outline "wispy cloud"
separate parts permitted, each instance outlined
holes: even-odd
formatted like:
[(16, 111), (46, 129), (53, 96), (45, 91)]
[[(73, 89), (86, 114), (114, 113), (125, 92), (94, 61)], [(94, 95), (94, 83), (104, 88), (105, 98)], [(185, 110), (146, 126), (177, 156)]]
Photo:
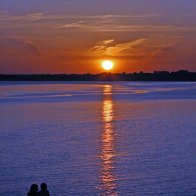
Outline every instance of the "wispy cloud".
[(2, 54), (7, 54), (7, 55), (11, 54), (12, 55), (16, 54), (19, 55), (28, 54), (37, 55), (41, 55), (39, 46), (34, 43), (31, 40), (22, 38), (23, 37), (13, 36), (2, 36), (4, 37), (0, 37), (0, 46), (1, 44), (0, 50)]
[(82, 28), (83, 25), (82, 24), (86, 22), (84, 21), (79, 21), (77, 22), (76, 22), (68, 24), (57, 26), (56, 29), (69, 29)]
[(130, 53), (132, 49), (144, 43), (147, 39), (145, 38), (140, 38), (135, 40), (123, 43), (116, 43), (115, 40), (111, 39), (107, 40), (104, 40), (91, 48), (91, 49), (88, 51), (97, 55), (117, 56), (130, 55), (129, 53)]
[(46, 14), (41, 12), (27, 13), (29, 14), (19, 15), (10, 15), (6, 12), (2, 13), (0, 13), (0, 21), (8, 21), (12, 22), (10, 21), (17, 22), (15, 21), (20, 22), (37, 21), (45, 18), (46, 16)]
[(128, 32), (172, 32), (177, 31), (179, 32), (196, 31), (196, 27), (192, 25), (179, 25), (173, 24), (168, 22), (167, 24), (161, 22), (157, 25), (154, 21), (155, 17), (157, 22), (162, 16), (156, 14), (144, 15), (79, 15), (75, 15), (71, 16), (71, 15), (56, 14), (41, 13), (43, 12), (32, 13), (21, 15), (10, 15), (7, 13), (2, 12), (0, 15), (0, 22), (2, 22), (0, 29), (23, 29), (28, 27), (28, 29), (32, 28), (36, 28), (41, 29), (39, 28), (58, 30), (76, 30), (96, 32)]
[(40, 47), (32, 42), (33, 41), (25, 40), (27, 41), (23, 41), (24, 47), (28, 49), (31, 53), (37, 55), (41, 55), (40, 51)]

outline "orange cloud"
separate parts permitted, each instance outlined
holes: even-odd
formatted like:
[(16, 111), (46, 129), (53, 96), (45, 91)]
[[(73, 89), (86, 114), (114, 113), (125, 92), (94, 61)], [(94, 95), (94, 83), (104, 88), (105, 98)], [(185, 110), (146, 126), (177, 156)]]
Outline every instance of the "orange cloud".
[(136, 39), (136, 40), (123, 43), (115, 43), (115, 40), (111, 39), (109, 40), (105, 40), (99, 43), (90, 49), (89, 51), (95, 54), (95, 55), (99, 55), (116, 56), (125, 56), (130, 55), (132, 49), (144, 43), (147, 39), (145, 38), (139, 38), (141, 39)]

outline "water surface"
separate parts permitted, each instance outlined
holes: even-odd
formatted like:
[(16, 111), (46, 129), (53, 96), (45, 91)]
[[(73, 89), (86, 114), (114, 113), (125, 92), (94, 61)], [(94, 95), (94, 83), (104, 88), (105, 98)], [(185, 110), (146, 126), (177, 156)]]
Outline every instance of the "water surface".
[(47, 182), (52, 195), (60, 196), (75, 195), (151, 195), (196, 195), (196, 188), (195, 184), (196, 178), (196, 115), (195, 111), (196, 105), (196, 83), (174, 83), (167, 82), (163, 83), (123, 82), (103, 83), (84, 82), (80, 83), (74, 82), (65, 83), (33, 82), (24, 83), (0, 82), (0, 146), (1, 150), (0, 159), (0, 195), (8, 196), (12, 195), (19, 196), (26, 194), (30, 185), (36, 183)]

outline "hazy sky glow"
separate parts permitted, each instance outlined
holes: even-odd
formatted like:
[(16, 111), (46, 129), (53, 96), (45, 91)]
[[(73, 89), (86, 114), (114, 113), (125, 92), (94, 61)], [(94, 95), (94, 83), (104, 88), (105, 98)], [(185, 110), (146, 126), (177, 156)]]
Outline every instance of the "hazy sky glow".
[(113, 72), (125, 72), (163, 70), (174, 70), (185, 69), (196, 72), (196, 0), (54, 0), (0, 0), (0, 73), (99, 73), (103, 71), (100, 66), (101, 59), (110, 59), (115, 61), (116, 66)]

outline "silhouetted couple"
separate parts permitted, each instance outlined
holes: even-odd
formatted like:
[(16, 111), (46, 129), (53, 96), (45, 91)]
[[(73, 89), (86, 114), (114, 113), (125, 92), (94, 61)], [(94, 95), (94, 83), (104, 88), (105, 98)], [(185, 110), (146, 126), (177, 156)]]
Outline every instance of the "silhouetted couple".
[(30, 190), (27, 195), (28, 196), (50, 196), (49, 191), (47, 189), (47, 184), (46, 183), (42, 183), (40, 186), (41, 189), (38, 193), (38, 185), (36, 184), (32, 184), (30, 188)]

